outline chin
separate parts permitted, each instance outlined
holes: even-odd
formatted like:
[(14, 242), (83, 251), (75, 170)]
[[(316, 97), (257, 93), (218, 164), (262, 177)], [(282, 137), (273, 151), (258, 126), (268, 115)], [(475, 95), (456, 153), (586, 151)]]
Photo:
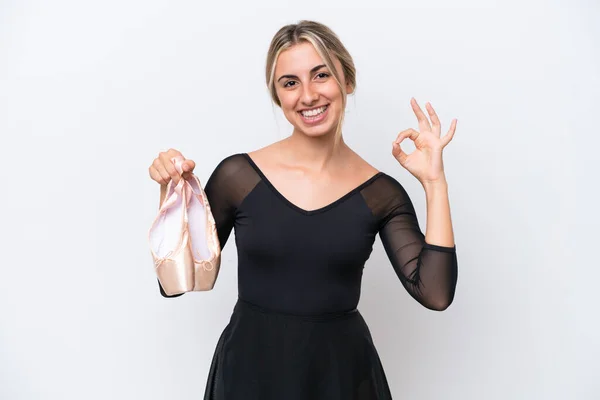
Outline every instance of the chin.
[(309, 137), (315, 137), (313, 138), (324, 137), (330, 135), (335, 135), (336, 126), (329, 126), (329, 123), (327, 126), (323, 126), (307, 127), (301, 124), (294, 124), (294, 130), (297, 132)]

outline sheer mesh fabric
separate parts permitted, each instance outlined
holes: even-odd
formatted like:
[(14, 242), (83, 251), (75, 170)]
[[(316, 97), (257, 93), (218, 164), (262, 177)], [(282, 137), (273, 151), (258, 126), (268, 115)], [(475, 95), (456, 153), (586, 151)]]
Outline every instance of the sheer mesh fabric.
[(231, 156), (222, 161), (216, 168), (208, 180), (205, 188), (205, 192), (209, 201), (217, 227), (218, 234), (222, 249), (227, 242), (235, 222), (236, 212), (243, 201), (261, 180), (257, 172), (250, 166), (245, 158), (240, 156)]
[(425, 307), (436, 310), (442, 310), (448, 307), (453, 300), (457, 281), (457, 260), (455, 247), (448, 247), (438, 246), (426, 243), (424, 235), (420, 229), (415, 210), (408, 194), (399, 182), (385, 174), (363, 190), (362, 195), (378, 222), (378, 231), (388, 257), (398, 277), (409, 294)]

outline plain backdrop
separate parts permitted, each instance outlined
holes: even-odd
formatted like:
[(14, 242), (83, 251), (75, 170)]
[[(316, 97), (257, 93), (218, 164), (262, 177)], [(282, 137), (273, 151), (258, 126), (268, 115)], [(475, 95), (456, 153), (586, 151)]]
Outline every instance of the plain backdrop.
[(201, 399), (214, 347), (229, 318), (237, 295), (237, 265), (234, 239), (225, 246), (221, 272), (214, 291), (167, 299), (160, 297), (146, 235), (158, 208), (159, 186), (148, 177), (148, 167), (159, 152), (174, 147), (197, 162), (196, 174), (204, 184), (217, 163), (229, 154), (251, 151), (288, 136), (292, 128), (269, 99), (263, 72), (268, 43), (281, 26), (308, 18), (330, 25), (353, 55), (358, 71), (357, 93), (349, 99), (344, 139), (371, 164), (401, 181), (411, 196), (424, 231), (426, 218), (424, 190), (391, 156), (391, 144), (399, 131), (418, 126), (408, 100), (433, 103), (446, 129), (452, 118), (458, 118), (457, 133), (444, 154), (459, 263), (459, 279), (455, 301), (444, 313), (430, 311), (417, 304), (401, 287), (378, 239), (365, 270), (360, 308), (370, 327), (396, 399), (435, 400), (600, 399), (600, 351), (598, 231), (598, 111), (600, 103), (600, 3), (593, 1), (327, 1), (245, 1), (213, 2), (153, 0), (56, 1), (2, 0), (0, 6), (1, 261), (0, 266), (0, 398), (8, 400)]

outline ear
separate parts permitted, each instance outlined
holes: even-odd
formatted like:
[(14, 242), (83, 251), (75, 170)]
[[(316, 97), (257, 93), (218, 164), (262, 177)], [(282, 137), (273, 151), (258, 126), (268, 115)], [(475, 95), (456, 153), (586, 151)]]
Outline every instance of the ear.
[(348, 84), (346, 86), (346, 91), (347, 95), (350, 95), (354, 93), (354, 87), (352, 85)]

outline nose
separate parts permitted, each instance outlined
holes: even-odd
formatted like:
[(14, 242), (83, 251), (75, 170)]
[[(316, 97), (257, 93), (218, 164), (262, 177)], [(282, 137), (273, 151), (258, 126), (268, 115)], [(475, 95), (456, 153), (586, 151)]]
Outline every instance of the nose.
[(302, 100), (303, 103), (309, 106), (314, 104), (318, 99), (319, 95), (310, 84), (306, 85), (303, 85)]

